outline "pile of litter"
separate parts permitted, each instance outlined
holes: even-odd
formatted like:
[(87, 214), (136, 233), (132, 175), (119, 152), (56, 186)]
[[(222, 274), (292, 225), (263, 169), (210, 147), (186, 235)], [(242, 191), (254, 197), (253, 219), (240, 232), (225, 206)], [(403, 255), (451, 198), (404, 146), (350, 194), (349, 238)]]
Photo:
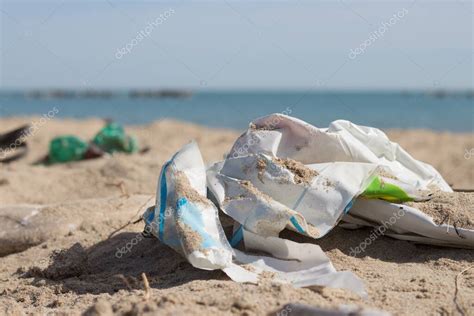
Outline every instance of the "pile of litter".
[[(374, 128), (359, 126), (347, 121), (335, 121), (327, 128), (318, 128), (295, 118), (278, 114), (274, 114), (252, 121), (248, 130), (237, 139), (227, 159), (206, 168), (197, 145), (193, 142), (183, 147), (163, 166), (158, 184), (156, 205), (148, 209), (143, 216), (146, 223), (145, 230), (184, 256), (195, 267), (208, 270), (221, 269), (234, 281), (256, 283), (262, 278), (271, 279), (275, 282), (290, 283), (296, 287), (325, 286), (350, 289), (362, 296), (366, 295), (363, 282), (349, 271), (337, 271), (319, 246), (314, 244), (298, 243), (278, 236), (285, 229), (316, 239), (323, 237), (337, 225), (351, 229), (367, 226), (383, 229), (385, 235), (404, 240), (437, 245), (470, 248), (474, 248), (473, 211), (472, 196), (455, 193), (437, 171), (431, 166), (413, 158), (397, 144), (390, 141), (382, 131)], [(234, 220), (233, 236), (228, 240), (219, 221), (219, 209)], [(452, 209), (452, 199), (463, 199), (464, 209)]]
[(89, 143), (75, 136), (70, 135), (58, 136), (51, 140), (47, 157), (42, 161), (50, 164), (61, 163), (97, 158), (109, 153), (118, 152), (133, 153), (138, 151), (138, 144), (135, 138), (126, 134), (122, 126), (113, 122), (108, 122), (95, 136)]

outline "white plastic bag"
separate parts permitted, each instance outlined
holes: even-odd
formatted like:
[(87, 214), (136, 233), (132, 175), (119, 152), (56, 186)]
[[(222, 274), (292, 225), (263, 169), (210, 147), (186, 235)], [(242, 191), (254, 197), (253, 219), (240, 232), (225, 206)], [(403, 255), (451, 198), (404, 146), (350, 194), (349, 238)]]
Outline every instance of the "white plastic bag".
[[(401, 204), (403, 202), (428, 200), (435, 190), (452, 192), (450, 187), (432, 166), (414, 159), (397, 144), (390, 141), (382, 131), (374, 128), (358, 126), (346, 121), (335, 121), (327, 129), (320, 129), (295, 118), (275, 114), (253, 121), (246, 132), (238, 138), (226, 160), (213, 165), (206, 170), (197, 145), (192, 143), (184, 147), (163, 166), (158, 185), (156, 205), (144, 214), (147, 229), (159, 239), (186, 257), (193, 266), (203, 269), (221, 269), (234, 280), (240, 282), (255, 282), (270, 275), (273, 282), (290, 283), (298, 287), (315, 285), (346, 288), (364, 296), (365, 292), (362, 282), (350, 271), (337, 272), (320, 247), (314, 244), (301, 244), (278, 237), (282, 230), (289, 229), (312, 238), (321, 238), (340, 222), (345, 228), (357, 228), (363, 226), (384, 227), (385, 235), (405, 240), (456, 247), (474, 247), (474, 231), (447, 224), (437, 225), (432, 218), (415, 207)], [(229, 244), (218, 219), (218, 209), (205, 194), (207, 185), (218, 207), (235, 220), (234, 233)], [(243, 240), (245, 251), (234, 249)], [(271, 256), (257, 255), (248, 251), (265, 252)], [(391, 225), (384, 225), (387, 220)]]
[[(379, 227), (381, 223), (391, 220), (400, 208), (404, 209), (403, 219), (398, 219), (386, 229), (386, 234), (395, 238), (431, 244), (462, 247), (474, 247), (473, 229), (455, 227), (455, 223), (436, 224), (431, 217), (416, 208), (416, 203), (411, 206), (400, 204), (406, 201), (421, 201), (430, 199), (434, 191), (452, 192), (451, 188), (436, 170), (430, 165), (414, 159), (396, 143), (391, 142), (383, 132), (375, 128), (359, 126), (347, 121), (335, 121), (327, 128), (318, 128), (298, 119), (279, 114), (274, 114), (254, 120), (247, 131), (238, 138), (225, 162), (217, 164), (208, 171), (209, 187), (217, 197), (222, 209), (247, 229), (253, 231), (254, 213), (270, 219), (271, 210), (283, 209), (291, 215), (295, 225), (288, 225), (284, 227), (315, 238), (322, 237), (342, 219), (344, 227), (356, 228), (363, 226)], [(317, 172), (312, 181), (306, 183), (286, 172), (275, 161), (293, 161)], [(248, 180), (256, 188), (270, 198), (257, 200), (240, 199), (233, 188), (241, 180)], [(316, 234), (308, 233), (307, 227), (316, 229)], [(281, 224), (273, 226), (273, 230), (282, 229)], [(260, 215), (266, 212), (268, 216)]]
[(203, 269), (221, 269), (235, 281), (256, 283), (262, 277), (268, 277), (274, 282), (292, 283), (295, 287), (316, 285), (346, 288), (354, 291), (362, 296), (366, 295), (362, 282), (350, 272), (337, 272), (319, 246), (310, 244), (300, 244), (278, 238), (258, 235), (241, 229), (247, 247), (251, 250), (264, 250), (275, 257), (248, 254), (231, 248), (224, 234), (217, 215), (217, 208), (206, 196), (205, 168), (198, 147), (194, 142), (182, 148), (172, 159), (163, 166), (158, 186), (156, 206), (147, 210), (143, 216), (146, 223), (145, 230), (151, 233), (161, 241), (185, 256), (193, 266)]
[[(208, 171), (208, 179), (209, 187), (216, 197), (223, 211), (243, 225), (248, 230), (264, 236), (277, 236), (280, 231), (287, 228), (314, 238), (320, 238), (329, 232), (337, 223), (352, 203), (354, 197), (358, 196), (369, 183), (377, 168), (375, 164), (359, 164), (339, 162), (332, 164), (315, 164), (305, 166), (289, 159), (279, 159), (263, 154), (257, 154), (238, 158), (228, 158), (223, 165), (219, 163)], [(351, 174), (350, 178), (345, 176)]]
[(242, 157), (252, 154), (267, 154), (274, 157), (285, 158), (290, 158), (306, 165), (323, 163), (346, 162), (372, 163), (379, 166), (383, 166), (402, 181), (420, 189), (427, 189), (431, 186), (449, 192), (453, 191), (438, 172), (430, 165), (419, 161), (410, 156), (407, 152), (396, 143), (390, 141), (386, 135), (379, 129), (357, 125), (345, 120), (338, 120), (331, 123), (328, 128), (318, 128), (296, 118), (280, 114), (272, 114), (255, 120), (250, 124), (250, 128), (236, 141), (229, 155), (230, 158)]

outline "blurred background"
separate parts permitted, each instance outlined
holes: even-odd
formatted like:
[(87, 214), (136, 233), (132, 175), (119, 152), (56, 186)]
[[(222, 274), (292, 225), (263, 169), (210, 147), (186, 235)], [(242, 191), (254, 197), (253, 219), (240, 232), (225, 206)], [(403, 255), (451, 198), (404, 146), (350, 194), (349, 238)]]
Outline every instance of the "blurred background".
[(427, 128), (437, 130), (472, 132), (474, 128), (473, 85), (473, 6), (471, 1), (351, 1), (347, 0), (331, 1), (179, 1), (67, 0), (45, 1), (3, 0), (1, 4), (1, 24), (0, 113), (1, 117), (44, 114), (56, 106), (59, 117), (108, 117), (125, 124), (142, 124), (164, 118), (173, 118), (210, 126), (244, 129), (252, 118), (275, 112), (286, 112), (322, 128), (335, 119), (347, 119), (356, 123), (384, 128)]

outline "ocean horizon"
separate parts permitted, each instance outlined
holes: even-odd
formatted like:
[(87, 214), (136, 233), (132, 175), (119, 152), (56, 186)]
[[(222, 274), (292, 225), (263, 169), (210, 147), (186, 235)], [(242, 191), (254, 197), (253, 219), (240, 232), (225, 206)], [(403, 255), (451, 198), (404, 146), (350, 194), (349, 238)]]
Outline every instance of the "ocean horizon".
[(414, 91), (323, 91), (211, 91), (190, 93), (172, 89), (158, 97), (149, 91), (142, 92), (119, 90), (104, 90), (103, 92), (93, 91), (81, 91), (79, 95), (68, 94), (57, 96), (43, 95), (37, 92), (7, 91), (0, 92), (0, 117), (35, 115), (45, 114), (55, 106), (58, 110), (57, 117), (82, 119), (93, 117), (109, 118), (126, 125), (146, 124), (153, 121), (167, 118), (190, 122), (211, 127), (221, 127), (235, 129), (245, 129), (251, 120), (272, 113), (283, 113), (292, 115), (319, 127), (326, 127), (331, 122), (338, 119), (349, 120), (357, 124), (377, 127), (384, 129), (394, 128), (407, 129), (428, 129), (440, 131), (467, 132), (474, 132), (474, 112), (472, 92), (458, 92), (454, 93)]

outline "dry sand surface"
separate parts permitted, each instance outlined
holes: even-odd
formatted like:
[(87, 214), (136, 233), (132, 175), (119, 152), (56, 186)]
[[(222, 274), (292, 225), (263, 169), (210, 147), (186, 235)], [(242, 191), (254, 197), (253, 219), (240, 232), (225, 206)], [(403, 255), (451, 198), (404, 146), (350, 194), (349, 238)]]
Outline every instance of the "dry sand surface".
[[(198, 142), (206, 162), (220, 160), (238, 136), (236, 131), (206, 128), (190, 124), (166, 120), (143, 126), (131, 126), (126, 129), (151, 149), (147, 154), (122, 155), (50, 167), (30, 165), (46, 152), (49, 140), (56, 135), (71, 134), (90, 139), (100, 128), (103, 122), (95, 119), (79, 121), (54, 119), (43, 126), (30, 139), (30, 154), (24, 160), (0, 167), (0, 206), (28, 204), (27, 209), (14, 209), (0, 220), (0, 239), (5, 230), (15, 228), (16, 245), (0, 244), (6, 252), (21, 251), (0, 257), (0, 315), (45, 314), (72, 314), (109, 315), (114, 313), (130, 315), (147, 314), (267, 314), (290, 302), (326, 307), (344, 305), (356, 305), (403, 315), (446, 314), (474, 314), (474, 268), (458, 276), (460, 272), (474, 264), (474, 251), (418, 245), (385, 237), (378, 238), (358, 257), (349, 256), (350, 248), (355, 247), (371, 233), (368, 229), (351, 231), (337, 228), (324, 238), (317, 240), (339, 270), (351, 270), (363, 280), (368, 288), (369, 298), (364, 300), (347, 291), (332, 289), (295, 289), (288, 285), (280, 285), (264, 282), (258, 285), (238, 284), (231, 281), (221, 271), (204, 271), (195, 269), (176, 253), (154, 239), (141, 238), (142, 223), (130, 225), (108, 238), (113, 231), (135, 218), (154, 195), (161, 164), (183, 145), (193, 138)], [(424, 130), (400, 131), (388, 131), (389, 136), (417, 158), (433, 164), (455, 188), (474, 189), (474, 157), (464, 158), (466, 149), (474, 148), (474, 134), (437, 133)], [(0, 133), (32, 120), (37, 118), (0, 119)], [(25, 224), (20, 220), (31, 205), (42, 205), (42, 209)], [(116, 250), (133, 241), (134, 246), (118, 258)], [(147, 275), (150, 286), (148, 295), (143, 289), (142, 272)], [(316, 242), (299, 236), (299, 241)]]

